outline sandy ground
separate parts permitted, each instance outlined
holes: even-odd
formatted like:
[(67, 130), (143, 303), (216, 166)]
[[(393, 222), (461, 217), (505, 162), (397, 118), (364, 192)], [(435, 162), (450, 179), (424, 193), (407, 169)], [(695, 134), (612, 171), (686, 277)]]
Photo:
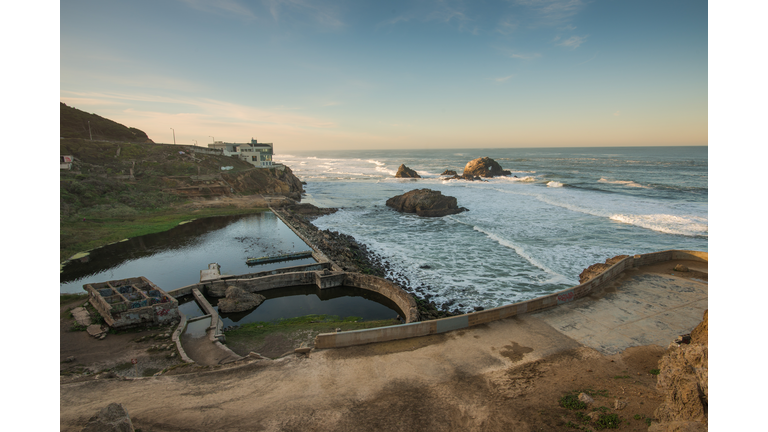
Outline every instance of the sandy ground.
[[(146, 431), (239, 431), (243, 430), (380, 431), (518, 430), (523, 431), (569, 430), (568, 421), (593, 431), (595, 424), (583, 424), (575, 413), (559, 406), (558, 401), (566, 394), (582, 391), (593, 392), (595, 401), (588, 411), (601, 407), (622, 417), (621, 430), (648, 430), (644, 418), (652, 416), (662, 397), (655, 390), (656, 377), (650, 373), (666, 349), (659, 345), (634, 346), (629, 333), (620, 339), (630, 347), (609, 355), (578, 341), (581, 336), (572, 337), (552, 324), (554, 317), (542, 313), (516, 317), (446, 334), (341, 349), (313, 351), (309, 356), (292, 355), (276, 360), (244, 360), (231, 365), (202, 368), (191, 366), (179, 368), (164, 376), (137, 379), (109, 378), (104, 375), (87, 378), (62, 376), (60, 387), (60, 430), (79, 431), (90, 416), (111, 402), (123, 403), (136, 427)], [(604, 298), (622, 293), (621, 282), (616, 292), (584, 301), (616, 308)], [(628, 403), (622, 410), (613, 410), (616, 398)], [(666, 329), (662, 340), (672, 339), (675, 329)], [(592, 308), (591, 320), (605, 312)], [(589, 313), (589, 307), (563, 313)], [(669, 279), (668, 269), (653, 270)], [(676, 284), (691, 281), (675, 276)], [(686, 304), (672, 306), (684, 312)], [(62, 336), (62, 361), (66, 350)]]

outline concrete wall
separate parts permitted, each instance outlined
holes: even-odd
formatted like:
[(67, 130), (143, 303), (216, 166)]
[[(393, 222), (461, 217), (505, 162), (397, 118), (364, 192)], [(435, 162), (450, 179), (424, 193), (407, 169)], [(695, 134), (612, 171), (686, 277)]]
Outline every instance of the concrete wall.
[(257, 277), (249, 278), (241, 276), (232, 276), (191, 285), (170, 291), (169, 295), (177, 297), (193, 294), (197, 291), (213, 297), (224, 297), (228, 286), (236, 286), (248, 292), (254, 293), (262, 291), (304, 285), (315, 285), (321, 289), (342, 286), (356, 287), (377, 293), (386, 297), (394, 303), (403, 315), (406, 323), (416, 322), (418, 318), (418, 312), (416, 303), (413, 297), (398, 286), (382, 278), (364, 274), (340, 272), (332, 272), (326, 269), (314, 271), (301, 271), (274, 273), (266, 272), (259, 273)]
[(89, 301), (99, 312), (107, 324), (115, 328), (146, 324), (162, 324), (179, 318), (178, 301), (144, 277), (137, 277), (124, 279), (84, 285), (84, 289), (89, 293)]
[[(502, 319), (521, 314), (542, 310), (575, 300), (600, 291), (627, 269), (673, 260), (685, 260), (708, 261), (708, 252), (670, 250), (625, 258), (612, 266), (597, 277), (584, 283), (549, 295), (526, 301), (468, 314), (436, 320), (388, 327), (318, 335), (315, 339), (315, 348), (323, 349), (344, 347), (374, 342), (389, 341), (446, 332)], [(350, 280), (362, 275), (350, 274)]]

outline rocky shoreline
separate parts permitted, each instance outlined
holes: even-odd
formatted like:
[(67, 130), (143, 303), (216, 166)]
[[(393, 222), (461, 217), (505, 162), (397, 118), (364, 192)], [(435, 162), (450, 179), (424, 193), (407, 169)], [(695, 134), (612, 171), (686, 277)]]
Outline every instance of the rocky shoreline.
[[(337, 212), (337, 208), (319, 208), (310, 204), (295, 204), (273, 209), (287, 222), (345, 271), (362, 273), (384, 278), (397, 285), (413, 296), (419, 308), (419, 316), (422, 321), (448, 317), (463, 314), (457, 307), (464, 307), (454, 303), (438, 305), (431, 301), (431, 295), (424, 293), (424, 286), (413, 287), (408, 278), (392, 269), (386, 259), (371, 251), (363, 244), (357, 242), (354, 237), (331, 230), (321, 230), (314, 226), (311, 221), (321, 216)], [(449, 306), (454, 306), (455, 310), (449, 310)]]

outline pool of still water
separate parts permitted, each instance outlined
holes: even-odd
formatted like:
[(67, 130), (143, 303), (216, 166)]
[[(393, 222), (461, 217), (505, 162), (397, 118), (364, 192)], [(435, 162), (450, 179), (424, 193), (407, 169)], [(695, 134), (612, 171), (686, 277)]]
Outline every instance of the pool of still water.
[[(258, 292), (266, 297), (265, 301), (254, 309), (238, 313), (220, 313), (224, 327), (255, 322), (272, 322), (277, 320), (298, 317), (312, 314), (323, 315), (335, 315), (342, 319), (353, 316), (362, 318), (366, 320), (380, 320), (396, 318), (400, 313), (398, 307), (389, 299), (377, 293), (353, 287), (337, 287), (320, 290), (314, 285), (281, 288)], [(179, 299), (179, 309), (189, 319), (205, 314), (190, 295)], [(205, 297), (213, 307), (217, 309), (218, 298)]]
[[(314, 263), (314, 259), (310, 258), (257, 265), (246, 265), (246, 258), (311, 250), (288, 226), (271, 212), (257, 214), (205, 218), (180, 225), (168, 231), (134, 238), (94, 250), (85, 258), (67, 263), (62, 269), (60, 277), (60, 293), (84, 293), (83, 285), (140, 276), (144, 276), (162, 289), (168, 291), (199, 282), (200, 271), (208, 268), (209, 263), (219, 263), (222, 274), (238, 275)], [(321, 292), (313, 286), (273, 290), (262, 293), (268, 299), (254, 310), (238, 314), (221, 314), (225, 326), (258, 321), (272, 321), (282, 318), (290, 318), (311, 314), (327, 314), (341, 317), (356, 316), (369, 320), (394, 318), (398, 314), (396, 306), (382, 296), (377, 297), (372, 293), (354, 288), (336, 288)], [(197, 304), (189, 297), (180, 299), (180, 310), (189, 318), (204, 315)], [(210, 298), (209, 302), (215, 306), (218, 299)]]

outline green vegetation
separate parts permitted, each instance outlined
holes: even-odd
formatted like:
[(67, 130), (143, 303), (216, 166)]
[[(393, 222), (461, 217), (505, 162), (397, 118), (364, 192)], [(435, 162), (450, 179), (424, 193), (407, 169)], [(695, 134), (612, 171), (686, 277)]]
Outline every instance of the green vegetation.
[(577, 410), (586, 409), (587, 405), (583, 402), (579, 400), (577, 395), (569, 394), (562, 397), (559, 402), (560, 406), (567, 409), (572, 410)]
[(597, 420), (595, 428), (598, 430), (607, 429), (617, 429), (621, 423), (621, 419), (619, 418), (618, 414), (613, 413), (611, 414), (601, 414)]
[[(221, 174), (221, 166), (232, 166), (227, 175), (249, 172), (248, 183), (239, 187), (246, 193), (258, 193), (257, 189), (271, 180), (248, 163), (237, 158), (216, 155), (196, 154), (195, 162), (185, 154), (180, 154), (184, 147), (149, 143), (92, 141), (80, 139), (60, 139), (60, 155), (71, 155), (76, 159), (71, 170), (62, 170), (60, 176), (60, 260), (64, 261), (77, 253), (136, 236), (165, 231), (184, 221), (197, 218), (251, 213), (266, 210), (227, 208), (192, 210), (181, 206), (188, 200), (174, 192), (174, 188), (193, 186), (197, 188), (218, 187), (225, 183), (205, 179)], [(204, 176), (200, 181), (190, 179), (198, 175)], [(129, 178), (132, 169), (134, 178)]]
[(240, 327), (226, 332), (226, 345), (244, 345), (257, 346), (263, 343), (266, 336), (279, 333), (291, 339), (291, 334), (315, 335), (321, 333), (333, 332), (338, 328), (344, 331), (381, 327), (400, 324), (396, 319), (369, 321), (363, 321), (358, 317), (349, 317), (342, 319), (333, 315), (308, 315), (300, 317), (280, 320), (273, 322), (256, 322), (244, 324)]
[(60, 102), (60, 136), (67, 138), (76, 138), (102, 140), (111, 140), (145, 142), (151, 142), (146, 133), (138, 129), (132, 127), (128, 127), (108, 119), (106, 119), (95, 114), (90, 114)]
[(88, 294), (86, 293), (78, 293), (76, 294), (61, 294), (60, 297), (60, 305), (64, 305), (69, 303), (74, 302), (77, 300), (82, 300), (84, 303), (88, 298)]
[(652, 375), (659, 375), (660, 373), (660, 369), (652, 369), (648, 372)]

